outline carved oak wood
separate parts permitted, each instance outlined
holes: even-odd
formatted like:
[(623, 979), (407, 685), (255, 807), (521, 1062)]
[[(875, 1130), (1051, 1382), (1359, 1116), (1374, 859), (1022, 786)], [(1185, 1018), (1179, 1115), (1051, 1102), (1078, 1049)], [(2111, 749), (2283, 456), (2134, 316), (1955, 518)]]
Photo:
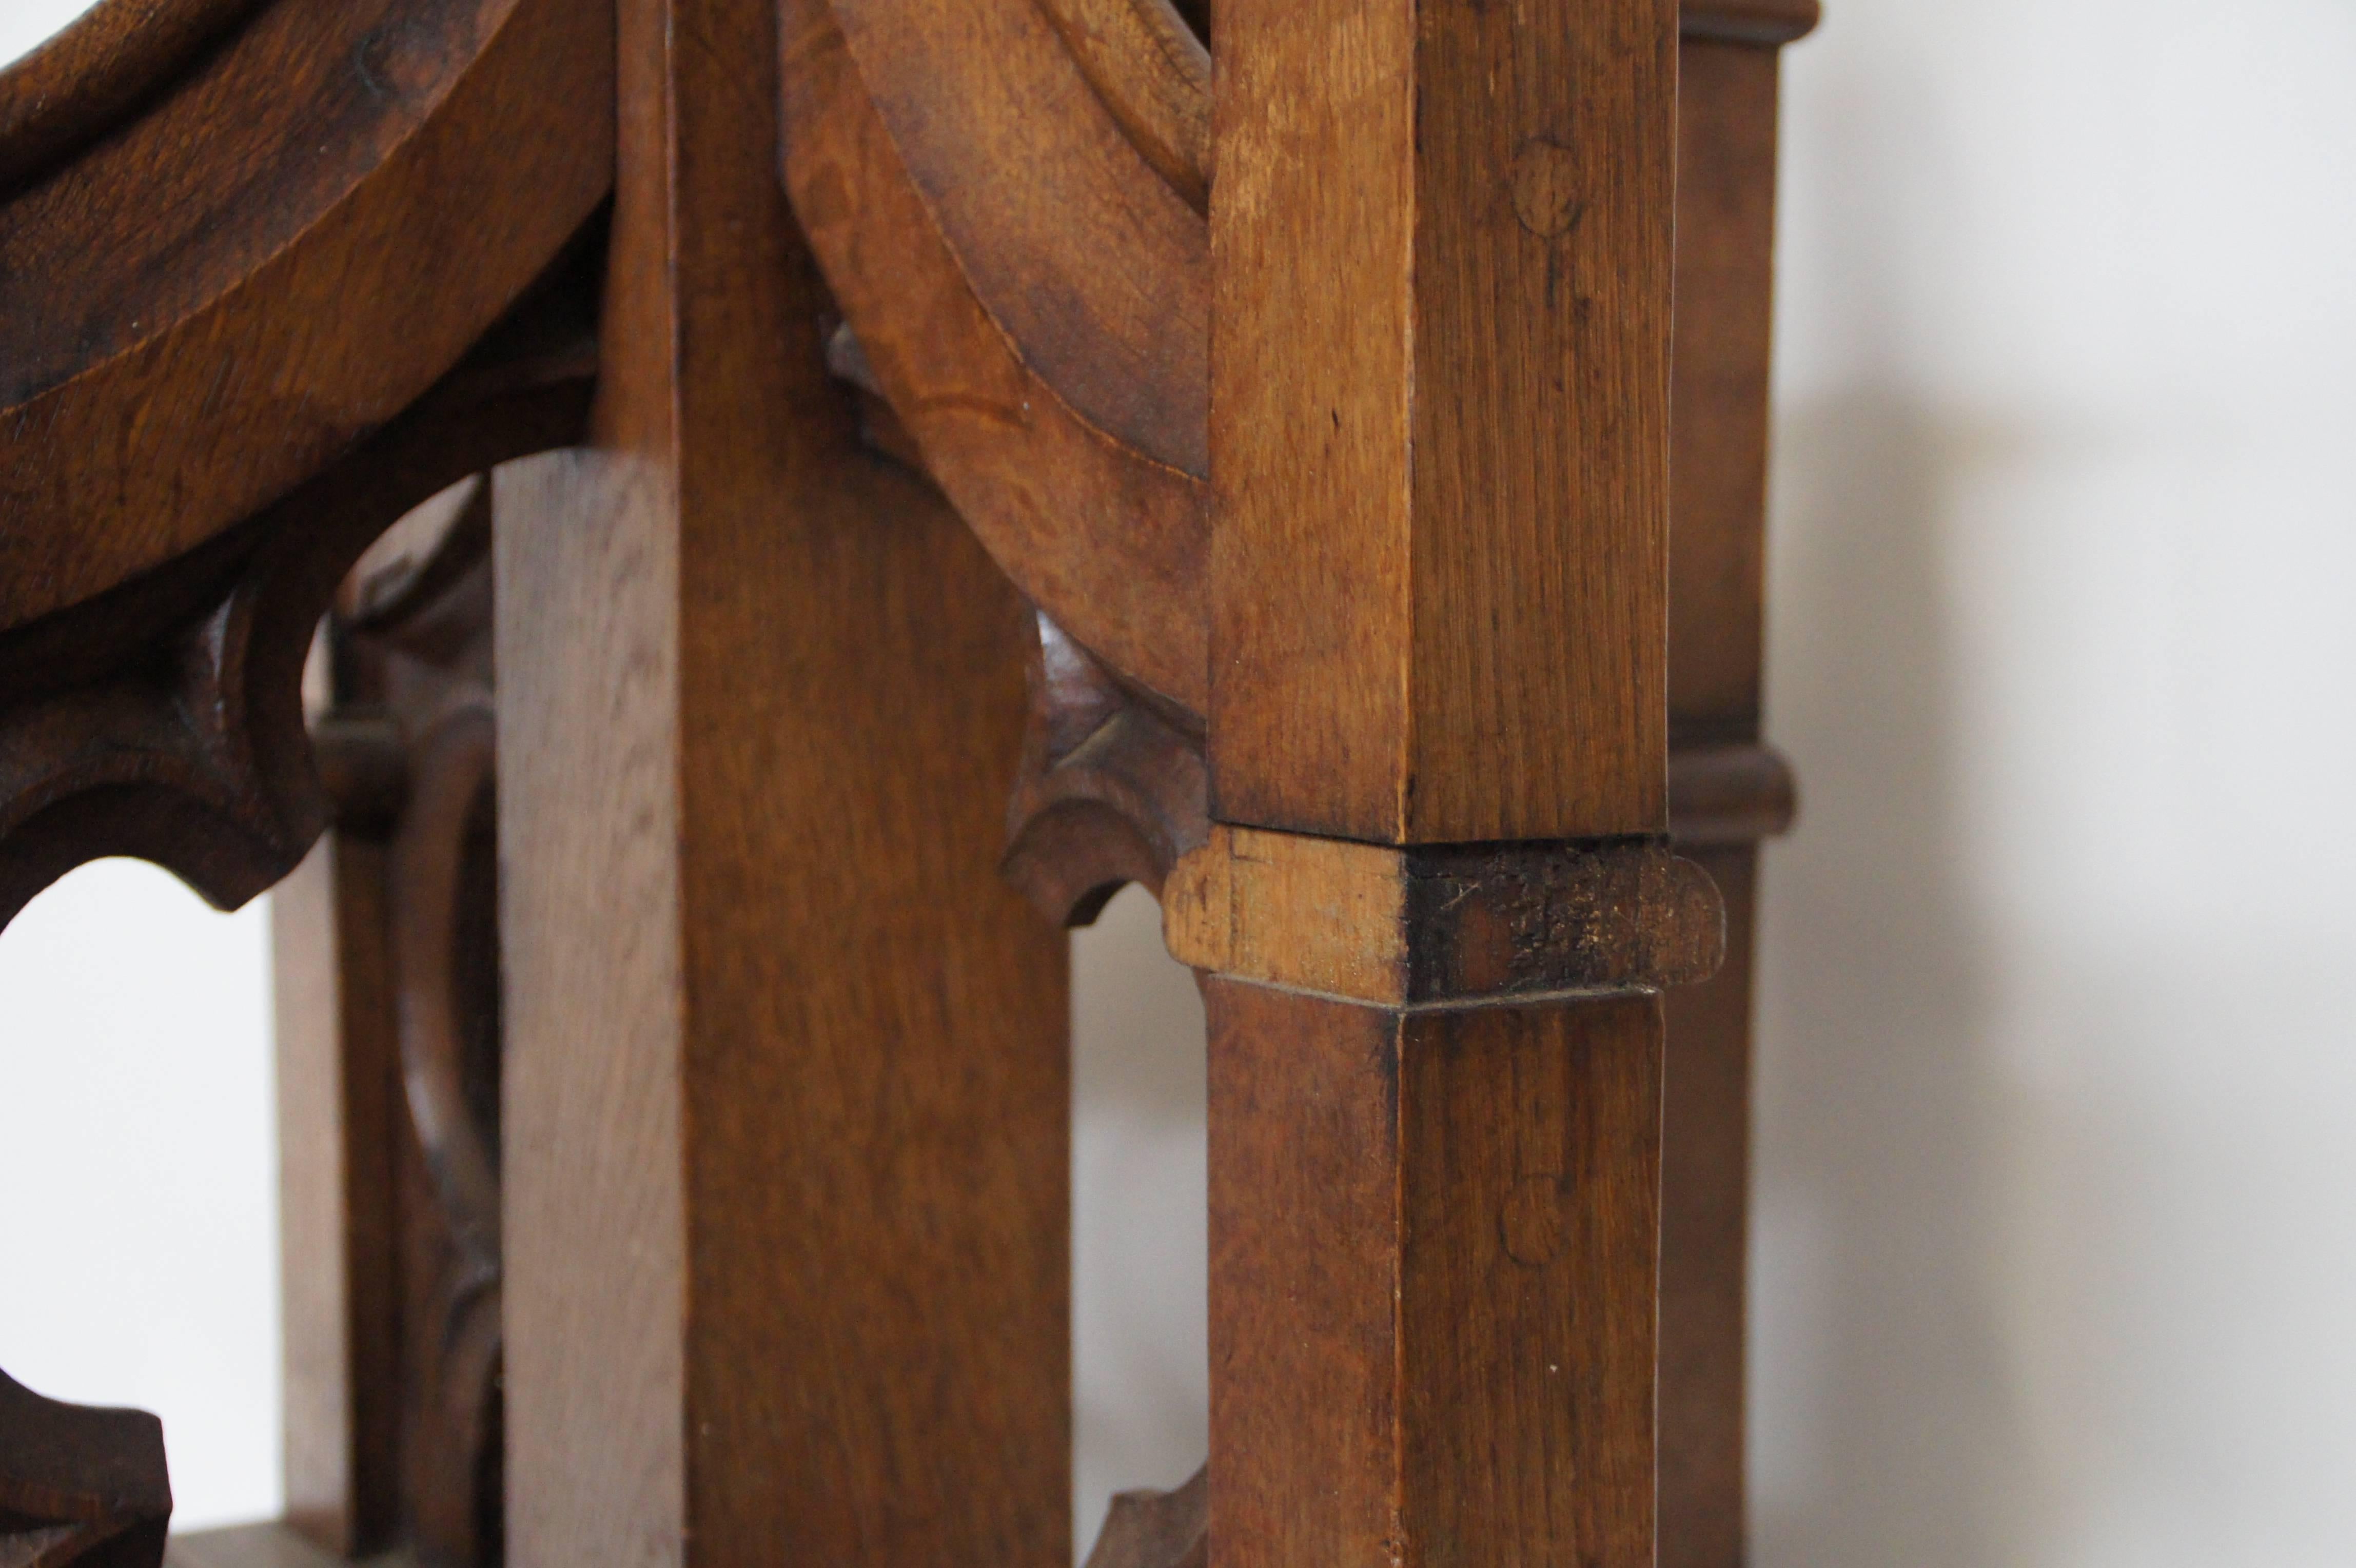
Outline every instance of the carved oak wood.
[[(1061, 1561), (1066, 1406), (1060, 949), (1005, 910), (999, 873), (1057, 925), (1087, 921), (1125, 880), (1152, 887), (1212, 1015), (1214, 1444), (1187, 1487), (1117, 1506), (1093, 1563), (1266, 1564), (1364, 1552), (1728, 1565), (1740, 1553), (1740, 1283), (1751, 844), (1789, 819), (1791, 778), (1759, 736), (1757, 666), (1775, 48), (1814, 23), (1810, 0), (1565, 0), (1505, 11), (1423, 0), (1225, 0), (1216, 18), (1160, 0), (114, 0), (0, 80), (0, 916), (82, 858), (145, 854), (229, 904), (283, 876), (333, 820), (280, 919), (295, 1028), (289, 1148), (324, 1178), (287, 1232), (329, 1247), (333, 1288), (289, 1297), (293, 1518), (337, 1552), (406, 1539), (429, 1562), (497, 1562), (504, 1502), (520, 1557), (719, 1561), (782, 1549), (837, 1562)], [(0, 1562), (154, 1562), (154, 1495), (108, 1536), (0, 1511)], [(66, 1474), (6, 1424), (99, 1418), (22, 1402), (0, 1411), (0, 1509)], [(299, 674), (337, 582), (329, 711), (305, 735)], [(300, 1555), (278, 1535), (204, 1550)]]

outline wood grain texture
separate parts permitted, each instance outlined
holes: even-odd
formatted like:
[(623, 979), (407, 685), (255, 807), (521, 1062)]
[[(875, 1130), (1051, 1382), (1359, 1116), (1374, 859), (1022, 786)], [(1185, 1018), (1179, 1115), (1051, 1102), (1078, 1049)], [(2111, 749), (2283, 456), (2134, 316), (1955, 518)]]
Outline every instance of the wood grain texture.
[(1633, 1568), (1653, 1563), (1655, 1280), (1658, 1215), (1660, 1019), (1654, 998), (1399, 1015), (1210, 977), (1204, 983), (1211, 1028), (1212, 1557), (1225, 1568), (1386, 1562), (1429, 1568), (1571, 1563)]
[[(316, 475), (420, 398), (519, 296), (590, 214), (610, 180), (611, 23), (606, 8), (562, 0), (377, 0), (325, 8), (281, 1), (255, 17), (134, 121), (0, 205), (0, 628), (16, 628), (184, 556)], [(464, 265), (420, 265), (419, 257), (464, 257)]]
[(1723, 910), (1707, 875), (1654, 839), (1397, 850), (1378, 845), (1215, 824), (1203, 846), (1182, 858), (1162, 889), (1165, 939), (1174, 957), (1196, 969), (1338, 998), (1408, 1008), (1644, 990), (1697, 983), (1716, 971), (1723, 950)]
[(173, 1505), (159, 1421), (142, 1412), (74, 1406), (46, 1399), (0, 1372), (0, 1563), (10, 1568), (157, 1568)]
[(1660, 1355), (1660, 1563), (1663, 1568), (1739, 1568), (1744, 1560), (1747, 1491), (1744, 1429), (1750, 1174), (1751, 1040), (1757, 851), (1745, 843), (1693, 852), (1725, 897), (1728, 961), (1708, 983), (1665, 994), (1667, 1042), (1662, 1191)]
[(632, 0), (622, 8), (621, 152), (595, 448), (510, 467), (498, 476), (500, 804), (510, 1013), (506, 1143), (510, 1552), (522, 1563), (1036, 1564), (1068, 1563), (1067, 1082), (1064, 940), (997, 878), (1002, 794), (1022, 745), (1023, 608), (950, 511), (917, 480), (861, 450), (849, 402), (821, 360), (828, 307), (776, 183), (776, 12), (767, 0)]
[(1129, 446), (1169, 453), (1181, 469), (1200, 476), (1207, 469), (1204, 387), (1211, 327), (1205, 226), (1135, 148), (1038, 0), (830, 0), (861, 82), (917, 191), (980, 303), (1043, 378), (1088, 422)]
[(1430, 0), (1228, 0), (1218, 12), (1217, 178), (1213, 190), (1214, 339), (1213, 800), (1220, 820), (1384, 843), (1599, 836), (1661, 830), (1669, 325), (1676, 14), (1671, 0), (1558, 0), (1515, 7), (1459, 6)]
[[(1089, 420), (985, 307), (919, 192), (824, 0), (784, 0), (779, 8), (785, 127), (779, 148), (796, 210), (862, 349), (861, 358), (919, 448), (925, 467), (1010, 576), (1080, 643), (1122, 675), (1198, 715), (1207, 704), (1206, 623), (1202, 589), (1207, 538), (1207, 488), (1172, 456), (1137, 447)], [(1190, 389), (1196, 420), (1205, 403), (1199, 380)]]
[(598, 360), (562, 266), (547, 289), (528, 300), (418, 402), (337, 462), (224, 538), (88, 602), (0, 635), (0, 918), (2, 926), (37, 892), (74, 865), (107, 854), (132, 854), (165, 865), (219, 907), (234, 908), (294, 869), (330, 814), (302, 716), (299, 680), (314, 633), (349, 564), (412, 507), (463, 478), (511, 456), (568, 444), (580, 431)]
[(1138, 151), (1194, 210), (1205, 213), (1213, 162), (1211, 60), (1203, 38), (1168, 0), (1042, 0), (1042, 6), (1090, 84)]
[(24, 57), (0, 69), (0, 190), (37, 175), (121, 122), (127, 113), (198, 61), (204, 48), (256, 7), (257, 0), (102, 0)]
[(388, 1540), (396, 1527), (400, 1438), (398, 1242), (395, 1144), (400, 1124), (392, 988), (385, 945), (386, 856), (382, 843), (339, 832), (327, 834), (276, 892), (271, 906), (280, 1138), (285, 1518), (290, 1528), (327, 1552), (356, 1556)]

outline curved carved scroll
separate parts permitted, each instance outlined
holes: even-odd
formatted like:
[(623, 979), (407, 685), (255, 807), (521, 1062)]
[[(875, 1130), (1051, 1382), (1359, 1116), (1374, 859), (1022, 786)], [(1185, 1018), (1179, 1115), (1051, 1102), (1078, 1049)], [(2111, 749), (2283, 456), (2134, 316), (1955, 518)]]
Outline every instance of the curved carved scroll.
[(300, 714), (299, 679), (312, 636), (337, 583), (364, 547), (410, 508), (465, 476), (514, 457), (573, 443), (582, 430), (594, 373), (594, 344), (568, 290), (556, 290), (455, 371), (426, 397), (339, 463), (208, 550), (80, 607), (0, 637), (0, 926), (48, 883), (80, 863), (109, 854), (132, 854), (167, 866), (216, 905), (233, 908), (286, 875), (326, 823), (328, 811)]
[(0, 1568), (154, 1568), (161, 1560), (172, 1505), (159, 1421), (142, 1412), (72, 1406), (47, 1400), (0, 1373)]

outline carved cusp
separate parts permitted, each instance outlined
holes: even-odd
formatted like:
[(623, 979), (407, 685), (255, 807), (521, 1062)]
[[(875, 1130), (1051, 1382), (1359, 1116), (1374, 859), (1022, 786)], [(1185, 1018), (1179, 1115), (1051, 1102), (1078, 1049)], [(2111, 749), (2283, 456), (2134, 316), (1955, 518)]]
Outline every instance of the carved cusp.
[(1004, 875), (1051, 918), (1068, 925), (1088, 925), (1120, 886), (1135, 881), (1159, 894), (1173, 866), (1208, 835), (1206, 770), (1199, 739), (1116, 682), (1101, 665), (1043, 613), (1035, 617), (1037, 635), (1029, 651), (1031, 714), (1022, 767), (1009, 808), (1009, 848), (1001, 867)]

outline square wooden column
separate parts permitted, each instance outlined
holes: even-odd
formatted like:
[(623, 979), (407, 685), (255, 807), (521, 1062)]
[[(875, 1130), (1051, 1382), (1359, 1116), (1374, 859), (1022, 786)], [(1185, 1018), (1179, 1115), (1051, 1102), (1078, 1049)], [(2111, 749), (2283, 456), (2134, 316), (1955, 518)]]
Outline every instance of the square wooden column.
[(1060, 1568), (1070, 1561), (1066, 944), (998, 879), (1003, 803), (1023, 733), (1022, 607), (944, 502), (913, 477), (859, 451), (850, 405), (822, 368), (824, 298), (780, 191), (771, 0), (622, 0), (619, 162), (594, 448), (519, 464), (498, 477), (500, 787), (509, 1049), (505, 1128), (509, 1559), (520, 1568), (748, 1564)]
[(1715, 888), (1666, 852), (1667, 408), (1677, 11), (1675, 0), (1224, 0), (1218, 11), (1212, 453), (1215, 510), (1210, 749), (1215, 832), (1164, 894), (1173, 950), (1204, 970), (1212, 1026), (1212, 1552), (1218, 1568), (1344, 1563), (1649, 1565), (1654, 1560), (1663, 984), (1708, 972), (1721, 943)]

